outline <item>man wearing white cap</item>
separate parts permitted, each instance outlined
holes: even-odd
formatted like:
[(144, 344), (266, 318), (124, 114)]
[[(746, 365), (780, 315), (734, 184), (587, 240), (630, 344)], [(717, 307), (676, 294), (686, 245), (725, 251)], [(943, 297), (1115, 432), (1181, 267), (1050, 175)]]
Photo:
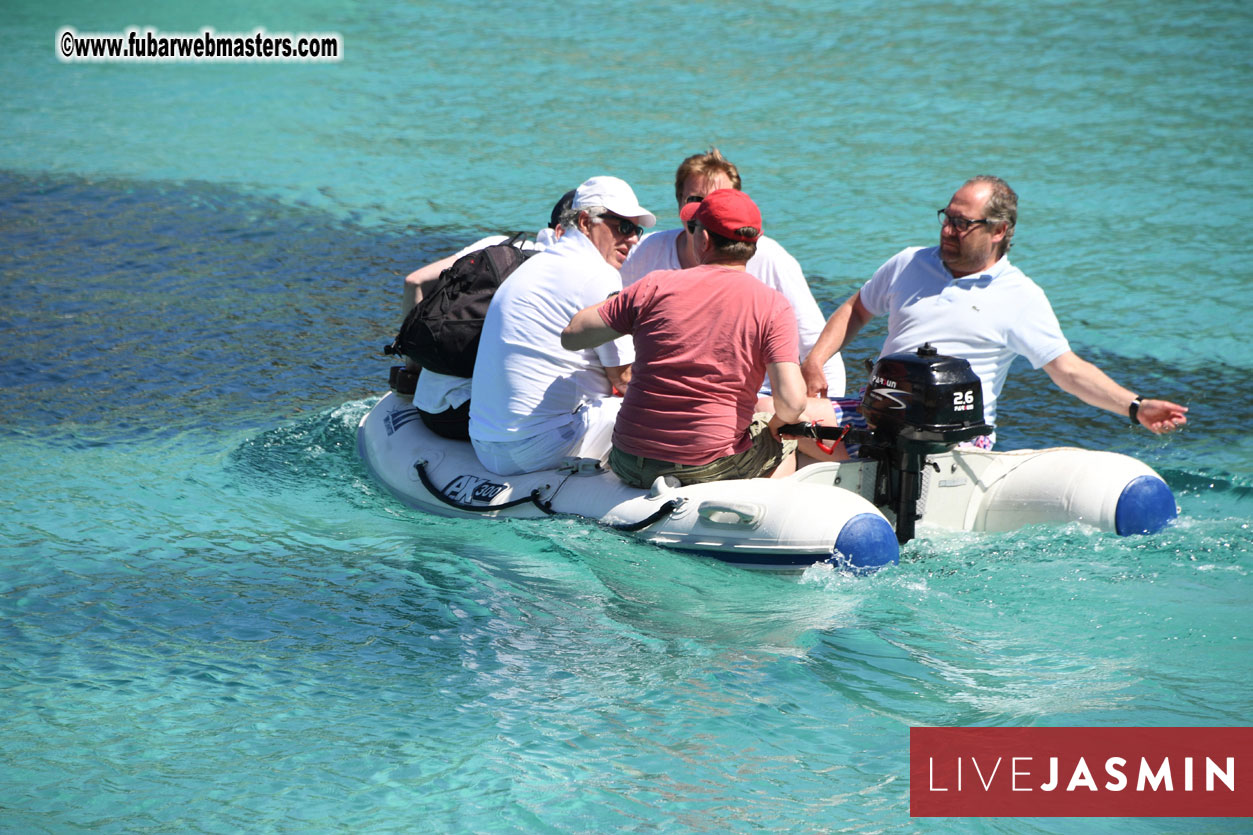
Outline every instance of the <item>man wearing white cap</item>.
[(601, 176), (589, 179), (576, 190), (572, 204), (559, 221), (566, 232), (557, 243), (527, 261), (508, 277), (494, 296), (484, 324), (472, 382), (469, 433), (480, 462), (491, 472), (506, 475), (552, 468), (568, 457), (602, 458), (608, 451), (621, 398), (613, 397), (613, 389), (625, 390), (634, 353), (630, 337), (608, 342), (593, 349), (571, 352), (562, 348), (559, 334), (575, 313), (621, 289), (619, 267), (642, 230), (655, 224), (655, 216), (640, 206), (631, 187), (620, 178)]

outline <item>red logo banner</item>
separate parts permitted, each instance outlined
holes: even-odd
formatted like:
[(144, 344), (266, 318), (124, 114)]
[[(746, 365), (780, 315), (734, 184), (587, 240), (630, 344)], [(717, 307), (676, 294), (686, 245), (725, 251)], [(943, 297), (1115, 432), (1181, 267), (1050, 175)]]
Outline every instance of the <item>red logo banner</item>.
[(918, 817), (1239, 817), (1253, 816), (1253, 727), (1108, 728), (961, 728), (915, 727), (910, 729), (910, 815)]

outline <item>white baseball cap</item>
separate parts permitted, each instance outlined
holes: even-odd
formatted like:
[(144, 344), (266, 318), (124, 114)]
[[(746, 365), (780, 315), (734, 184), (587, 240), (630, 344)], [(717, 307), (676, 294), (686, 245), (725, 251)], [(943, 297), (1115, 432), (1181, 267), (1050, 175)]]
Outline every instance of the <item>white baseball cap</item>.
[(596, 176), (582, 183), (575, 192), (572, 207), (578, 209), (602, 207), (621, 217), (630, 219), (645, 228), (654, 227), (657, 217), (640, 205), (633, 190), (624, 180), (610, 176)]

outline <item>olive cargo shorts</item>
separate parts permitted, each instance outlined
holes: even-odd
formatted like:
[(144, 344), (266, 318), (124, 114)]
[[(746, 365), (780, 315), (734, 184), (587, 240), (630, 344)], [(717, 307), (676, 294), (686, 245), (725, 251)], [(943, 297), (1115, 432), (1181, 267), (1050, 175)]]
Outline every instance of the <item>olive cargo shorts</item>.
[(615, 447), (610, 452), (609, 465), (622, 481), (634, 487), (648, 488), (658, 476), (671, 475), (684, 484), (759, 477), (772, 472), (786, 456), (796, 450), (796, 440), (779, 441), (767, 430), (770, 414), (762, 412), (755, 414), (749, 428), (752, 445), (743, 452), (722, 457), (701, 465), (687, 465), (628, 454)]

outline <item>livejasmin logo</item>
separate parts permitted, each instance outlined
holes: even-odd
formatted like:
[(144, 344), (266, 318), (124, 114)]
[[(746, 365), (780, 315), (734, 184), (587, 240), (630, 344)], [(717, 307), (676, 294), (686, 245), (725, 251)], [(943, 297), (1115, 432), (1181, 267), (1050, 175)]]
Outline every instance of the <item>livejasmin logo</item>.
[[(1155, 772), (1147, 759), (1141, 757), (1136, 791), (1157, 790), (1174, 791), (1174, 784), (1170, 757), (1164, 757)], [(1235, 757), (1227, 757), (1225, 766), (1221, 767), (1207, 756), (1205, 772), (1205, 791), (1213, 792), (1216, 777), (1231, 791), (1235, 790)], [(1033, 757), (1011, 757), (1013, 764), (1009, 776), (1012, 791), (1032, 791), (1038, 788), (1031, 784)], [(1069, 792), (1081, 788), (1097, 791), (1099, 787), (1082, 755), (1070, 770), (1070, 778), (1063, 790)], [(1111, 757), (1105, 760), (1104, 769), (1114, 779), (1102, 785), (1106, 791), (1122, 791), (1128, 787), (1128, 780), (1124, 771), (1128, 761), (1121, 757)], [(979, 760), (972, 756), (968, 760), (986, 792), (990, 789), (1005, 758), (998, 756), (986, 779)], [(1059, 757), (1049, 757), (1049, 781), (1039, 784), (1038, 790), (1049, 792), (1059, 789)], [(1193, 757), (1183, 757), (1183, 791), (1194, 791)], [(948, 786), (937, 786), (935, 779), (936, 764), (933, 757), (928, 757), (928, 767), (931, 777), (929, 791), (950, 791)], [(963, 791), (963, 757), (956, 760), (956, 791)]]
[(912, 816), (1030, 816), (1232, 817), (1253, 815), (1253, 797), (1247, 772), (1253, 765), (1253, 728), (911, 728), (910, 807)]

